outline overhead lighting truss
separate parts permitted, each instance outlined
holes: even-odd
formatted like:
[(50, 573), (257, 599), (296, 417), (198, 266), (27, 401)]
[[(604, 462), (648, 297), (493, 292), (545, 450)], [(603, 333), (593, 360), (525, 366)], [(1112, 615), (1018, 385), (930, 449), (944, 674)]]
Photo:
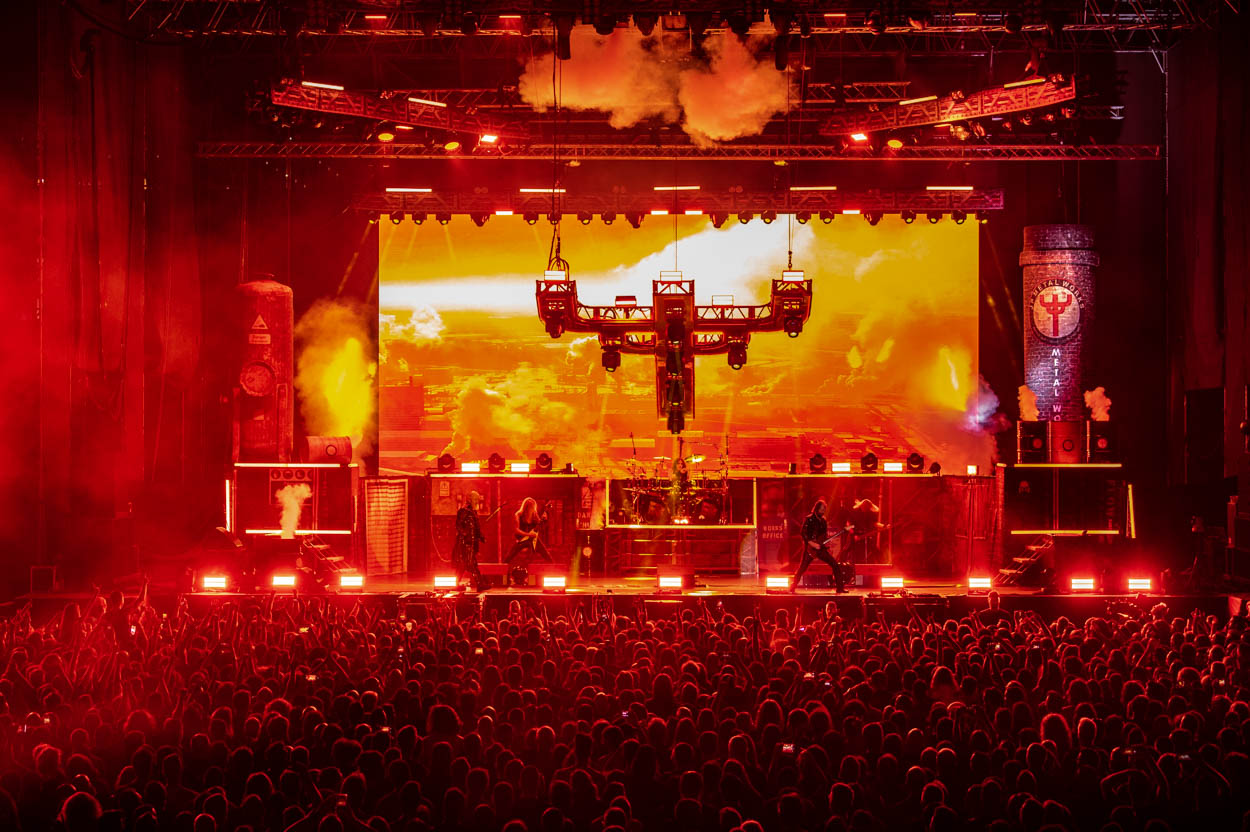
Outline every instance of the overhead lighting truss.
[(928, 125), (975, 120), (1053, 106), (1076, 99), (1075, 79), (1065, 79), (1059, 84), (1043, 78), (1038, 78), (1016, 85), (1010, 85), (983, 90), (966, 95), (949, 95), (930, 100), (922, 100), (879, 108), (874, 111), (833, 114), (819, 128), (823, 136), (847, 136), (854, 133), (867, 134)]
[[(846, 150), (823, 144), (766, 145), (734, 144), (706, 148), (690, 145), (657, 146), (653, 144), (580, 144), (559, 146), (560, 157), (567, 160), (620, 160), (657, 161), (687, 159), (718, 161), (836, 160), (875, 162), (884, 158), (915, 161), (1159, 161), (1162, 157), (1160, 145), (1137, 144), (1131, 145), (987, 144), (969, 143), (909, 146), (880, 155), (867, 148), (850, 148)], [(432, 160), (449, 158), (443, 149), (416, 144), (363, 142), (274, 142), (220, 141), (199, 143), (196, 154), (202, 158)], [(519, 161), (551, 161), (554, 149), (550, 144), (500, 145), (485, 157), (466, 154), (455, 157), (462, 160), (507, 158)]]
[(529, 134), (522, 126), (495, 119), (484, 119), (447, 106), (441, 106), (414, 95), (396, 94), (385, 97), (374, 94), (307, 86), (293, 83), (270, 88), (270, 100), (274, 105), (312, 111), (479, 135), (488, 134), (510, 139), (524, 139)]
[[(683, 192), (660, 198), (651, 190), (635, 193), (577, 192), (561, 194), (558, 208), (567, 215), (586, 214), (647, 215), (658, 209), (672, 215), (695, 211), (707, 215), (758, 215), (766, 211), (819, 213), (874, 212), (890, 214), (903, 212), (994, 211), (1004, 208), (1004, 192), (998, 188), (963, 190), (929, 190), (922, 188), (818, 191), (766, 191), (722, 192), (707, 190)], [(352, 201), (356, 210), (380, 215), (395, 212), (435, 214), (488, 214), (511, 211), (514, 216), (548, 213), (552, 208), (551, 194), (442, 192), (420, 193), (383, 193), (364, 193)]]

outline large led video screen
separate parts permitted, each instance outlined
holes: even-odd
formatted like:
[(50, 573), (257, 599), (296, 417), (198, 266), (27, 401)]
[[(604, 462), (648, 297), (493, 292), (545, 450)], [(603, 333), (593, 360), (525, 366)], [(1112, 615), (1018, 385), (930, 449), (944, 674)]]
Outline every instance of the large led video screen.
[(731, 222), (717, 230), (705, 216), (647, 217), (638, 230), (625, 223), (563, 221), (561, 249), (582, 304), (611, 305), (621, 296), (649, 306), (659, 272), (676, 270), (693, 283), (696, 304), (762, 305), (787, 263), (787, 250), (813, 284), (812, 314), (798, 337), (772, 331), (751, 336), (745, 365), (735, 371), (723, 355), (699, 356), (695, 362), (695, 412), (678, 441), (658, 414), (655, 358), (624, 354), (616, 372), (604, 371), (598, 338), (586, 332), (550, 337), (538, 315), (535, 292), (552, 248), (552, 227), (544, 218), (532, 226), (518, 216), (495, 216), (480, 227), (464, 216), (447, 223), (380, 223), (380, 466), (393, 471), (425, 472), (446, 452), (459, 461), (483, 461), (496, 452), (509, 461), (532, 461), (543, 452), (589, 476), (664, 476), (679, 455), (701, 470), (776, 471), (820, 453), (831, 462), (857, 459), (870, 450), (885, 462), (918, 452), (951, 474), (989, 462), (993, 442), (979, 429), (980, 415), (997, 404), (978, 382), (978, 266), (976, 222), (907, 223), (889, 216), (874, 226), (855, 216), (799, 224), (782, 215), (771, 224)]

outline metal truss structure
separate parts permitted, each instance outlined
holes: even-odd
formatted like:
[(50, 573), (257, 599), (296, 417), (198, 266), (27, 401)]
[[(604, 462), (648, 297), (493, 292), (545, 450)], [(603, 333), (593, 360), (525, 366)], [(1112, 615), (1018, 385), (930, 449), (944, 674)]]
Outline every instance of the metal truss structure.
[(607, 220), (621, 217), (637, 225), (647, 216), (695, 213), (709, 216), (717, 223), (734, 214), (741, 220), (759, 216), (770, 223), (778, 212), (830, 217), (846, 213), (872, 214), (974, 212), (1001, 210), (1004, 206), (1004, 192), (999, 189), (951, 189), (790, 190), (782, 191), (693, 191), (618, 193), (545, 193), (391, 192), (364, 194), (353, 201), (353, 208), (378, 215), (400, 214), (417, 219), (455, 215), (475, 215), (481, 219), (501, 212), (525, 217), (534, 222), (553, 211), (586, 219), (595, 215)]
[(766, 11), (791, 22), (793, 36), (808, 35), (815, 51), (844, 49), (857, 52), (879, 48), (885, 51), (962, 52), (1020, 47), (1021, 39), (1046, 35), (1060, 24), (1066, 42), (1055, 45), (1082, 49), (1139, 50), (1154, 51), (1168, 47), (1178, 34), (1203, 24), (1218, 4), (1217, 0), (1049, 0), (1020, 7), (997, 0), (967, 0), (928, 8), (923, 25), (914, 25), (898, 4), (863, 0), (845, 2), (747, 3), (729, 21), (719, 0), (687, 0), (677, 9), (658, 0), (634, 1), (611, 11), (594, 3), (572, 5), (554, 1), (517, 3), (513, 0), (483, 0), (470, 6), (430, 0), (401, 4), (289, 0), (124, 0), (125, 17), (150, 36), (218, 37), (289, 36), (294, 34), (327, 41), (375, 44), (404, 41), (418, 49), (446, 47), (447, 41), (509, 41), (535, 32), (550, 32), (558, 19), (564, 24), (650, 20), (657, 31), (689, 31), (691, 24), (707, 33), (727, 30), (730, 22), (755, 34), (774, 34), (778, 28), (764, 17)]
[(1016, 84), (979, 91), (964, 95), (933, 96), (923, 100), (903, 101), (896, 105), (862, 112), (832, 114), (821, 127), (820, 134), (828, 136), (845, 136), (937, 124), (976, 120), (993, 116), (1044, 108), (1075, 100), (1077, 95), (1075, 79), (1068, 79), (1055, 83), (1044, 78), (1038, 78)]
[(611, 372), (619, 367), (622, 354), (653, 355), (655, 364), (657, 415), (666, 419), (670, 432), (681, 433), (687, 416), (695, 416), (694, 357), (725, 354), (732, 368), (739, 369), (747, 362), (747, 349), (752, 333), (785, 331), (790, 337), (799, 337), (811, 311), (812, 283), (801, 271), (787, 271), (772, 281), (769, 303), (759, 305), (735, 305), (731, 295), (726, 302), (700, 306), (694, 303), (694, 281), (683, 279), (680, 271), (660, 272), (660, 279), (653, 282), (652, 305), (640, 307), (635, 296), (617, 296), (613, 305), (587, 305), (580, 302), (575, 281), (568, 279), (568, 271), (550, 271), (535, 284), (538, 313), (550, 337), (559, 338), (565, 332), (595, 333), (603, 351), (603, 366)]
[[(987, 144), (972, 142), (917, 146), (879, 152), (868, 148), (839, 148), (821, 144), (731, 144), (705, 148), (687, 144), (663, 146), (642, 141), (629, 143), (559, 145), (559, 156), (566, 161), (607, 160), (663, 161), (684, 159), (718, 161), (772, 161), (835, 160), (871, 162), (885, 159), (956, 162), (1057, 161), (1159, 161), (1162, 157), (1160, 145)], [(363, 142), (317, 142), (219, 141), (199, 143), (196, 154), (202, 158), (237, 159), (348, 159), (393, 161), (446, 160), (450, 156), (442, 149), (418, 144)], [(521, 161), (551, 161), (556, 149), (550, 144), (504, 145), (482, 154), (466, 153), (454, 157), (461, 160), (510, 159)]]
[(313, 111), (472, 134), (476, 135), (491, 134), (500, 138), (523, 139), (528, 138), (528, 132), (523, 125), (500, 119), (489, 119), (413, 96), (401, 94), (385, 97), (363, 93), (296, 84), (271, 88), (270, 101), (275, 105)]

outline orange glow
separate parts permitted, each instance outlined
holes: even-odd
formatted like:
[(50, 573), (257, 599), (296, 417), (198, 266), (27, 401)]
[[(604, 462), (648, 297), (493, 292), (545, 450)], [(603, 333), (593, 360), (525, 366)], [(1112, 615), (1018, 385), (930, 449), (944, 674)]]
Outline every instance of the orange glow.
[(443, 145), (445, 151), (449, 152), (453, 152), (457, 150), (461, 147), (461, 142), (454, 140), (450, 140)]
[(1095, 579), (1086, 577), (1073, 577), (1070, 582), (1070, 587), (1073, 592), (1084, 591), (1093, 591), (1095, 588)]

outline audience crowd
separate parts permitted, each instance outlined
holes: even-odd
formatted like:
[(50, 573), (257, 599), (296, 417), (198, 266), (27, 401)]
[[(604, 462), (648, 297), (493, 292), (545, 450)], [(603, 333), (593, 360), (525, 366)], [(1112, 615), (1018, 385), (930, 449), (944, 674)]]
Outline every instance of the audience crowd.
[(1126, 606), (1083, 621), (1001, 611), (996, 600), (964, 619), (839, 618), (832, 604), (814, 619), (790, 610), (734, 617), (712, 600), (655, 618), (641, 601), (624, 616), (601, 600), (570, 601), (569, 614), (551, 618), (541, 606), (513, 600), (508, 617), (469, 616), (445, 599), (387, 614), (380, 602), (281, 597), (259, 602), (224, 602), (199, 617), (185, 603), (163, 614), (144, 600), (113, 593), (37, 623), (26, 608), (0, 622), (4, 669), (0, 684), (0, 830), (81, 832), (585, 832), (1018, 831), (1149, 832), (1250, 829), (1250, 630), (1244, 617), (1173, 617), (1165, 607)]

